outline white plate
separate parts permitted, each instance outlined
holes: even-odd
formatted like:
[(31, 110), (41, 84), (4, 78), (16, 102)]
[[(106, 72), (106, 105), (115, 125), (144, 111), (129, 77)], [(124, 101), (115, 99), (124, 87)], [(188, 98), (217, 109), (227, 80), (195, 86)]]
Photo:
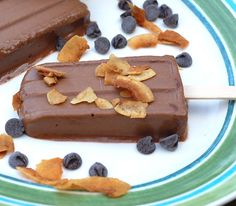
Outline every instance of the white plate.
[[(81, 200), (80, 205), (135, 205), (139, 204), (168, 205), (178, 204), (189, 205), (194, 204), (203, 205), (215, 202), (219, 203), (227, 201), (232, 198), (235, 193), (236, 172), (235, 160), (236, 156), (233, 146), (236, 141), (234, 135), (236, 130), (233, 126), (235, 115), (234, 102), (214, 100), (208, 101), (199, 100), (189, 102), (189, 129), (187, 142), (181, 143), (176, 152), (167, 152), (157, 145), (157, 149), (152, 155), (143, 155), (136, 151), (136, 144), (131, 144), (64, 142), (58, 142), (34, 139), (26, 136), (14, 139), (16, 150), (26, 154), (30, 161), (28, 166), (33, 168), (43, 159), (48, 159), (54, 157), (62, 157), (71, 152), (79, 152), (84, 162), (80, 169), (72, 172), (64, 171), (63, 177), (76, 178), (88, 177), (88, 168), (96, 161), (101, 162), (108, 168), (109, 176), (116, 177), (128, 182), (133, 186), (128, 195), (118, 199), (110, 199), (103, 196), (80, 192), (57, 192), (51, 188), (32, 183), (20, 176), (18, 172), (8, 166), (8, 158), (4, 158), (0, 163), (0, 202), (5, 204), (32, 205), (39, 203), (52, 205), (60, 202), (63, 205), (72, 205)], [(171, 7), (174, 13), (178, 13), (180, 18), (178, 28), (174, 30), (180, 33), (190, 41), (190, 45), (184, 50), (190, 53), (193, 59), (193, 65), (189, 68), (180, 70), (181, 75), (184, 85), (234, 85), (235, 54), (236, 46), (232, 44), (234, 38), (229, 33), (235, 30), (236, 21), (233, 16), (235, 4), (232, 0), (224, 3), (220, 1), (207, 1), (198, 0), (194, 2), (189, 0), (159, 0), (159, 4), (165, 3)], [(103, 35), (110, 40), (118, 33), (122, 33), (127, 39), (137, 34), (148, 33), (145, 29), (138, 27), (132, 35), (126, 35), (122, 32), (120, 15), (122, 11), (118, 9), (116, 1), (102, 0), (98, 1), (84, 0), (91, 12), (91, 20), (97, 21)], [(109, 54), (113, 53), (118, 56), (163, 55), (167, 54), (175, 56), (183, 51), (172, 46), (159, 45), (155, 48), (135, 50), (128, 48), (117, 50), (111, 48), (107, 55), (99, 55), (94, 49), (93, 40), (88, 39), (91, 48), (80, 60), (91, 60), (108, 58)], [(18, 91), (23, 74), (0, 87), (1, 107), (0, 132), (4, 133), (5, 122), (10, 118), (17, 117), (11, 106), (12, 95)], [(57, 52), (43, 59), (40, 63), (56, 62)], [(167, 29), (159, 18), (156, 22), (163, 30)], [(141, 7), (142, 1), (135, 0), (134, 3)]]

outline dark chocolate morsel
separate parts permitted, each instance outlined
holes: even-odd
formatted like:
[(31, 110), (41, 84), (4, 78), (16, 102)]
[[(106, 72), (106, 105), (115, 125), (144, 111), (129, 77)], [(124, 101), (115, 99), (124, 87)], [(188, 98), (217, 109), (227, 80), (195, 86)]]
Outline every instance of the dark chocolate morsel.
[(178, 22), (179, 18), (178, 14), (174, 14), (172, 15), (171, 15), (165, 18), (163, 21), (165, 25), (171, 28), (176, 28), (178, 26)]
[(28, 163), (28, 159), (27, 156), (20, 152), (16, 151), (17, 152), (12, 153), (9, 158), (8, 161), (9, 165), (13, 168), (16, 169), (16, 167), (27, 167)]
[(79, 154), (75, 153), (70, 153), (66, 155), (63, 159), (63, 166), (67, 169), (74, 170), (79, 168), (79, 166), (80, 168), (82, 164), (82, 160)]
[(159, 16), (157, 17), (162, 18), (163, 18), (163, 19), (171, 15), (172, 15), (172, 9), (168, 6), (165, 4), (162, 5), (158, 8), (159, 12)]
[(160, 10), (159, 12), (158, 8), (154, 5), (150, 5), (146, 7), (145, 8), (145, 15), (147, 20), (150, 21), (154, 21), (158, 18)]
[(101, 36), (101, 32), (96, 22), (93, 22), (89, 23), (89, 24), (87, 28), (86, 35), (91, 38), (96, 38), (100, 36)]
[(97, 176), (106, 177), (108, 174), (107, 168), (102, 164), (98, 162), (94, 163), (90, 168), (89, 171), (89, 175), (92, 176)]
[(21, 119), (13, 118), (11, 119), (10, 119), (6, 122), (5, 126), (5, 130), (7, 134), (13, 137), (19, 137), (23, 135), (24, 133), (24, 127), (23, 123)]
[(165, 137), (160, 138), (159, 142), (161, 146), (165, 149), (169, 151), (173, 151), (177, 149), (179, 140), (179, 136), (178, 134), (175, 134)]
[(56, 38), (56, 49), (57, 51), (61, 51), (61, 50), (64, 46), (66, 42), (66, 41), (63, 37), (59, 36)]
[(192, 58), (189, 53), (185, 52), (182, 53), (176, 56), (176, 61), (179, 66), (184, 68), (189, 67), (192, 65)]
[(157, 0), (146, 0), (145, 2), (144, 0), (143, 6), (144, 10), (147, 6), (151, 5), (155, 5), (157, 8), (158, 4)]
[(122, 19), (122, 23), (121, 25), (122, 29), (125, 33), (129, 34), (133, 33), (137, 25), (135, 18), (132, 16), (128, 16)]
[(126, 11), (119, 16), (122, 18), (122, 19), (128, 16), (132, 16), (132, 14), (131, 10), (128, 10)]
[(119, 8), (123, 10), (129, 10), (130, 8), (128, 4), (128, 2), (132, 3), (132, 1), (130, 0), (119, 0), (118, 5)]
[(127, 44), (127, 40), (126, 39), (123, 35), (119, 34), (117, 35), (113, 38), (111, 44), (112, 42), (112, 46), (116, 49), (124, 48)]
[(110, 47), (110, 43), (108, 39), (104, 37), (99, 37), (99, 38), (95, 40), (94, 45), (95, 45), (95, 49), (98, 53), (103, 54), (105, 54), (109, 51)]
[(154, 152), (156, 148), (156, 146), (154, 142), (153, 143), (153, 138), (151, 136), (147, 136), (145, 137), (140, 139), (137, 143), (137, 149), (140, 153), (145, 154), (150, 154)]

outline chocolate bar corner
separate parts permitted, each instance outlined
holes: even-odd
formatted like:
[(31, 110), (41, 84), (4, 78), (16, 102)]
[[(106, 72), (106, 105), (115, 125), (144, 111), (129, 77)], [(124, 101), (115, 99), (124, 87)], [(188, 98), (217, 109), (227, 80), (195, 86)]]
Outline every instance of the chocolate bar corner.
[(59, 0), (42, 0), (38, 1), (20, 0), (12, 0), (10, 1), (0, 1), (0, 30), (1, 28), (0, 37), (0, 84), (5, 82), (24, 71), (36, 62), (55, 50), (55, 43), (58, 36), (66, 37), (68, 35), (74, 33), (82, 35), (85, 31), (89, 16), (89, 12), (86, 5), (77, 0), (69, 0), (65, 1)]

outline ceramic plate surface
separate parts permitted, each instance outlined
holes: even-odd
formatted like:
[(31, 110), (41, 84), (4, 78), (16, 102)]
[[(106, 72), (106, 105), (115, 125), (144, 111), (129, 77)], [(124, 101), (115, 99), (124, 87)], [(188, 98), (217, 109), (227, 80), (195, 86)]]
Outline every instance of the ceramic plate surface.
[[(136, 144), (131, 144), (64, 142), (59, 142), (40, 140), (25, 136), (15, 139), (16, 150), (25, 153), (30, 161), (28, 166), (34, 168), (40, 160), (56, 157), (62, 157), (71, 152), (78, 152), (84, 161), (81, 169), (71, 172), (64, 171), (63, 177), (76, 178), (88, 177), (88, 168), (95, 162), (101, 162), (108, 168), (109, 176), (119, 178), (131, 184), (132, 188), (128, 194), (118, 199), (112, 199), (101, 195), (75, 191), (71, 192), (59, 192), (50, 187), (32, 183), (20, 176), (17, 171), (8, 167), (8, 156), (0, 161), (0, 205), (87, 205), (118, 205), (180, 205), (184, 206), (193, 205), (222, 204), (236, 197), (236, 152), (235, 148), (236, 142), (235, 105), (234, 101), (210, 100), (196, 100), (188, 102), (189, 107), (188, 138), (184, 143), (180, 143), (178, 149), (174, 152), (167, 152), (158, 145), (156, 151), (150, 155), (143, 155), (136, 151)], [(189, 68), (180, 70), (181, 75), (184, 85), (235, 85), (236, 51), (236, 19), (236, 0), (194, 0), (158, 0), (159, 4), (165, 3), (171, 7), (174, 13), (179, 13), (179, 27), (175, 30), (190, 40), (190, 45), (184, 51), (189, 52), (193, 59), (193, 65)], [(122, 12), (117, 6), (117, 1), (103, 0), (96, 1), (92, 0), (85, 0), (91, 12), (91, 20), (95, 20), (99, 25), (103, 35), (111, 40), (116, 34), (121, 33), (121, 20), (119, 16)], [(91, 49), (85, 54), (81, 60), (91, 60), (108, 58), (109, 54), (113, 53), (118, 56), (163, 55), (167, 54), (175, 56), (183, 51), (171, 46), (159, 45), (155, 48), (149, 49), (132, 50), (127, 47), (120, 50), (111, 49), (108, 55), (100, 55), (95, 52), (92, 39), (88, 39)], [(11, 106), (12, 95), (18, 91), (23, 74), (9, 82), (0, 86), (0, 96), (1, 100), (0, 133), (4, 133), (5, 122), (10, 118), (17, 117)], [(56, 61), (57, 53), (54, 53), (44, 59), (40, 63)], [(128, 39), (137, 34), (147, 33), (147, 31), (139, 27), (132, 35), (125, 35)], [(156, 22), (163, 30), (167, 28), (159, 18)], [(142, 6), (143, 1), (133, 0), (138, 6)]]

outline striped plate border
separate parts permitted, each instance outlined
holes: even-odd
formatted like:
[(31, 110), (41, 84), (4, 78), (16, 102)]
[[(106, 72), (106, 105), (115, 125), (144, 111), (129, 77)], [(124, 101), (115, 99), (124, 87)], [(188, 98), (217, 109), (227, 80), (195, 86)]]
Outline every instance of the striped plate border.
[[(221, 130), (215, 141), (207, 151), (197, 159), (190, 164), (178, 171), (163, 178), (139, 185), (134, 185), (128, 195), (118, 199), (110, 199), (101, 195), (94, 195), (86, 193), (74, 192), (56, 192), (48, 187), (42, 186), (12, 178), (5, 175), (0, 175), (0, 205), (20, 205), (29, 206), (38, 204), (53, 205), (104, 205), (115, 205), (119, 206), (126, 205), (142, 205), (146, 204), (157, 205), (179, 205), (183, 206), (198, 205), (205, 205), (219, 200), (232, 193), (236, 193), (236, 151), (234, 148), (236, 144), (236, 121), (233, 115), (234, 107), (234, 102), (229, 100), (226, 118)], [(209, 0), (181, 0), (199, 19), (211, 34), (219, 49), (224, 60), (228, 76), (228, 81), (229, 85), (234, 85), (233, 68), (236, 68), (236, 43), (235, 45), (236, 23), (235, 17), (236, 7), (235, 0), (225, 0), (225, 2), (218, 0), (213, 1)], [(225, 138), (225, 133), (230, 123), (234, 124)], [(224, 136), (224, 141), (216, 150), (216, 146), (220, 143)], [(203, 163), (190, 172), (189, 170), (200, 163)], [(174, 180), (166, 182), (171, 179)]]

